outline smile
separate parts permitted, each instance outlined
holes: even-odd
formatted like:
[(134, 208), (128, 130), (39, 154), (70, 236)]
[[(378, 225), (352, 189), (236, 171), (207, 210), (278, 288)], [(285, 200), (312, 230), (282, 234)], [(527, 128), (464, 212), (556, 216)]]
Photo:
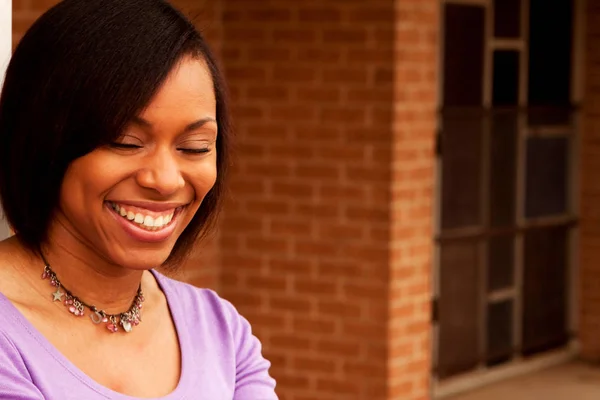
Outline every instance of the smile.
[(112, 202), (109, 203), (115, 212), (123, 218), (143, 229), (151, 231), (155, 231), (160, 230), (168, 226), (173, 220), (176, 213), (181, 207), (176, 208), (160, 212), (156, 212), (148, 210), (143, 210), (139, 208), (122, 205)]
[(162, 203), (140, 202), (131, 203), (127, 202), (105, 201), (105, 206), (122, 230), (131, 238), (137, 241), (142, 242), (153, 243), (162, 242), (170, 238), (175, 232), (178, 225), (179, 218), (188, 204), (176, 203)]

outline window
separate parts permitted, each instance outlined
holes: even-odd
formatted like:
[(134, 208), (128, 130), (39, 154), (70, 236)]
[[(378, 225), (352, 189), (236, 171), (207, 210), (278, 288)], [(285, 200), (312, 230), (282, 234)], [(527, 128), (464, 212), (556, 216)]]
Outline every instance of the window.
[(441, 124), (439, 164), (440, 175), (436, 273), (437, 314), (435, 375), (441, 380), (481, 368), (489, 368), (563, 346), (569, 342), (569, 304), (570, 238), (576, 226), (576, 210), (571, 200), (573, 152), (577, 115), (571, 97), (573, 9), (573, 0), (442, 0), (443, 14)]

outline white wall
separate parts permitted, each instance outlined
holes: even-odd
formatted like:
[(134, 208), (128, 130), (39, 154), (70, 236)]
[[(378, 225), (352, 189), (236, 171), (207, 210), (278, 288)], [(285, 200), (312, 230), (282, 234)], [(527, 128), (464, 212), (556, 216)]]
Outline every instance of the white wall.
[(3, 81), (5, 69), (11, 53), (12, 43), (12, 0), (0, 0), (0, 77), (1, 75), (0, 82)]
[[(0, 88), (4, 79), (5, 70), (11, 55), (12, 49), (12, 0), (0, 0)], [(3, 218), (0, 222), (0, 239), (8, 238), (9, 232), (8, 227)]]

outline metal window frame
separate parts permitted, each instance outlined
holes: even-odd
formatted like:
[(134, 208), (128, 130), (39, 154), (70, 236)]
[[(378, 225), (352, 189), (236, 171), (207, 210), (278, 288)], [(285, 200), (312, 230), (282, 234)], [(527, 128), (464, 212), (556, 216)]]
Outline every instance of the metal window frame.
[[(579, 279), (578, 251), (579, 229), (576, 222), (579, 212), (579, 158), (581, 119), (580, 110), (574, 109), (572, 125), (562, 127), (550, 126), (528, 127), (526, 113), (518, 113), (516, 205), (516, 224), (514, 258), (514, 283), (511, 288), (487, 293), (487, 273), (486, 240), (480, 240), (480, 330), (481, 350), (485, 352), (487, 333), (486, 321), (488, 304), (513, 298), (513, 345), (517, 349), (512, 360), (500, 366), (488, 368), (484, 365), (464, 375), (440, 382), (432, 370), (431, 391), (435, 398), (442, 398), (446, 394), (455, 394), (457, 389), (464, 390), (505, 377), (517, 375), (537, 368), (541, 365), (553, 365), (573, 357), (578, 347), (576, 336), (578, 320), (578, 287)], [(518, 356), (521, 345), (521, 316), (523, 311), (524, 233), (533, 227), (570, 225), (567, 244), (570, 257), (567, 267), (569, 275), (568, 290), (568, 327), (573, 338), (566, 348), (549, 352), (524, 360)], [(524, 219), (526, 158), (526, 139), (533, 136), (552, 137), (570, 137), (568, 204), (567, 212), (563, 215), (533, 219)], [(527, 104), (528, 56), (528, 42), (530, 2), (526, 0), (521, 2), (521, 37), (517, 39), (502, 39), (494, 38), (493, 0), (440, 0), (440, 37), (445, 29), (445, 5), (450, 4), (480, 6), (484, 7), (486, 16), (483, 86), (484, 110), (491, 110), (492, 60), (494, 49), (508, 49), (518, 51), (521, 55), (519, 59), (519, 108), (525, 108)], [(443, 174), (441, 157), (437, 155), (435, 164), (436, 174), (434, 218), (434, 231), (436, 242), (434, 249), (432, 283), (433, 295), (436, 305), (440, 295), (440, 259), (441, 243), (450, 240), (458, 240), (473, 236), (488, 236), (492, 233), (490, 228), (471, 227), (442, 231), (441, 226), (442, 182)], [(584, 25), (586, 0), (574, 0), (571, 91), (572, 104), (580, 104), (583, 96), (582, 75), (585, 54), (584, 47), (585, 29)], [(488, 203), (489, 169), (489, 156), (485, 150), (482, 154), (483, 167), (481, 196), (482, 200), (482, 225), (486, 227), (489, 217)], [(438, 109), (443, 110), (444, 54), (443, 41), (440, 41), (438, 56)], [(439, 322), (434, 320), (432, 347), (433, 366), (437, 365), (439, 357)], [(490, 129), (489, 117), (484, 119), (488, 121), (484, 129), (483, 147), (489, 143)], [(442, 116), (438, 114), (438, 126), (442, 129)]]

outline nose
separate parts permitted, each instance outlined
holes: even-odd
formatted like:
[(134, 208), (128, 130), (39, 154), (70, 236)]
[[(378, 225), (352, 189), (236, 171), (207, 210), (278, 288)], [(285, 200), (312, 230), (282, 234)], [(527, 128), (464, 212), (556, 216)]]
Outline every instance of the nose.
[(185, 181), (181, 173), (180, 166), (175, 157), (169, 149), (158, 149), (151, 155), (144, 158), (144, 165), (138, 171), (136, 175), (137, 183), (142, 187), (154, 190), (163, 196), (169, 196), (185, 186)]

